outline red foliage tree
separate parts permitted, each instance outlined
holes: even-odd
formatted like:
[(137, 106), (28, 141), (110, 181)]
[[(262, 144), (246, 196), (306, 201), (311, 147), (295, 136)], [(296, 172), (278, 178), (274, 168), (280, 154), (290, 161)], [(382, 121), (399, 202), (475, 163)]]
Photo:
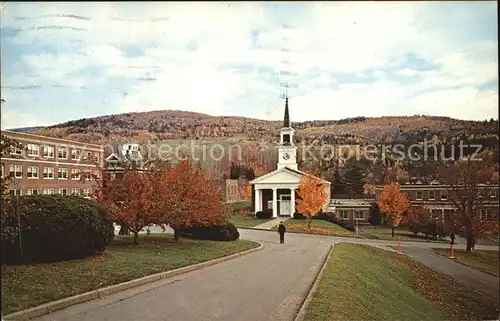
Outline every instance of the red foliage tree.
[(93, 190), (93, 197), (100, 203), (107, 208), (113, 221), (134, 234), (134, 244), (138, 245), (138, 233), (145, 227), (151, 224), (157, 223), (159, 219), (157, 210), (158, 204), (155, 202), (157, 189), (154, 186), (153, 174), (148, 171), (140, 171), (129, 168), (125, 168), (121, 179), (112, 179), (111, 174), (104, 168), (99, 171), (98, 175), (93, 174), (92, 177), (95, 182)]
[(162, 197), (158, 202), (159, 207), (163, 212), (162, 220), (174, 230), (174, 236), (176, 240), (180, 239), (178, 233), (180, 229), (187, 227), (203, 225), (223, 224), (227, 219), (215, 181), (207, 177), (206, 173), (202, 170), (192, 166), (189, 160), (184, 160), (173, 166), (166, 167), (162, 169), (162, 179), (160, 183), (160, 188)]
[(494, 220), (487, 220), (481, 215), (481, 211), (495, 203), (490, 200), (490, 189), (486, 184), (496, 178), (496, 167), (485, 160), (473, 160), (468, 158), (456, 162), (450, 166), (441, 166), (439, 173), (442, 181), (448, 184), (448, 198), (456, 210), (449, 216), (448, 223), (448, 229), (452, 232), (466, 238), (466, 251), (473, 249), (478, 238), (487, 236), (498, 230), (499, 226), (498, 221), (498, 217)]

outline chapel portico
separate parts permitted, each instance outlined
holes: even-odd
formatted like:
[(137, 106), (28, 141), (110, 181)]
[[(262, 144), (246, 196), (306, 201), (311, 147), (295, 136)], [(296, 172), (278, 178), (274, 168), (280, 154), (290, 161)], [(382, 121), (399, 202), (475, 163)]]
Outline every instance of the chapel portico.
[[(257, 178), (250, 182), (252, 186), (252, 207), (255, 214), (260, 211), (272, 211), (272, 217), (285, 216), (293, 217), (295, 212), (295, 202), (298, 197), (296, 191), (298, 187), (300, 180), (306, 173), (299, 171), (296, 159), (296, 147), (293, 140), (294, 130), (290, 125), (288, 97), (285, 97), (285, 112), (283, 126), (280, 130), (280, 142), (278, 150), (278, 158), (277, 169), (271, 172)], [(328, 201), (324, 204), (324, 211), (328, 205), (330, 197), (330, 182), (323, 180), (328, 197)]]

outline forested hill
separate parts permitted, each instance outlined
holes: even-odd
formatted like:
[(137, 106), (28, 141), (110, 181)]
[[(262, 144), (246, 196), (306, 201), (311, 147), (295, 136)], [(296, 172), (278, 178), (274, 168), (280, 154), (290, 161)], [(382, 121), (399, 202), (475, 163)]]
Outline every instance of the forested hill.
[[(174, 110), (162, 110), (146, 112), (110, 115), (76, 120), (43, 128), (37, 128), (31, 133), (95, 143), (105, 143), (111, 140), (138, 139), (158, 140), (169, 139), (192, 139), (234, 137), (246, 140), (275, 139), (282, 122), (231, 116), (214, 116), (198, 113)], [(339, 143), (358, 144), (389, 142), (420, 142), (425, 139), (444, 140), (463, 138), (485, 139), (491, 142), (498, 142), (499, 120), (475, 121), (467, 121), (444, 117), (416, 115), (405, 117), (394, 117), (388, 116), (373, 118), (360, 117), (338, 120), (324, 120), (300, 122), (295, 122), (291, 125), (297, 130), (297, 139), (309, 141), (316, 140), (329, 143)]]

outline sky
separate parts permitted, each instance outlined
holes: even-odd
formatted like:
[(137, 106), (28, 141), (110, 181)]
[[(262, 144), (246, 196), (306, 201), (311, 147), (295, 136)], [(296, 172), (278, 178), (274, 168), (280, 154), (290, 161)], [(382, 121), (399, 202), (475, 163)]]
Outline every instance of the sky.
[(426, 114), (473, 120), (498, 119), (498, 39), (496, 2), (435, 2), (112, 2), (108, 3), (92, 2), (13, 2), (1, 4), (1, 96), (6, 102), (2, 104), (2, 129), (50, 125), (80, 118), (130, 112), (168, 109), (193, 111), (216, 115), (244, 116), (270, 120), (282, 118), (284, 85), (289, 87), (291, 121)]

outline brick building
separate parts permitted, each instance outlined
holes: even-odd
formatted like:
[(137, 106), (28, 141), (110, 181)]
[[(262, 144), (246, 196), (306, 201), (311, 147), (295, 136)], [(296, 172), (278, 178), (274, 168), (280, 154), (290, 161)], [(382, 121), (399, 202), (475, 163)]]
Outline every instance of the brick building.
[(92, 144), (13, 131), (1, 131), (1, 135), (12, 138), (21, 144), (21, 148), (13, 148), (8, 155), (2, 155), (2, 177), (10, 176), (12, 178), (8, 185), (9, 192), (14, 195), (51, 194), (76, 195), (89, 197), (92, 183), (88, 181), (82, 182), (79, 175), (91, 171), (96, 171), (103, 161), (103, 149), (101, 145)]
[[(433, 181), (429, 183), (424, 183), (418, 180), (417, 182), (404, 184), (400, 185), (400, 191), (407, 194), (412, 206), (421, 206), (427, 209), (436, 216), (441, 216), (441, 220), (444, 221), (447, 214), (453, 213), (455, 209), (448, 197), (448, 192), (450, 187), (437, 181)], [(485, 220), (499, 220), (499, 184), (484, 184), (479, 187), (485, 189), (485, 197), (487, 198), (482, 201), (480, 212), (481, 218)], [(380, 196), (383, 186), (376, 186), (375, 190), (376, 200)]]

